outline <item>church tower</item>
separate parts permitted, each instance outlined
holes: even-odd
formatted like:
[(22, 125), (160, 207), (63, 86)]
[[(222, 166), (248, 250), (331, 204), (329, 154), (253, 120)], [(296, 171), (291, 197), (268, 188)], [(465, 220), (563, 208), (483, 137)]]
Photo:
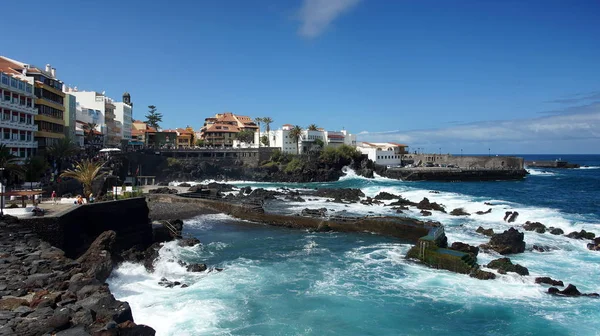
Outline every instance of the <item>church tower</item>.
[(129, 93), (127, 92), (126, 91), (123, 95), (123, 102), (128, 105), (133, 106), (133, 104), (131, 102), (131, 97)]

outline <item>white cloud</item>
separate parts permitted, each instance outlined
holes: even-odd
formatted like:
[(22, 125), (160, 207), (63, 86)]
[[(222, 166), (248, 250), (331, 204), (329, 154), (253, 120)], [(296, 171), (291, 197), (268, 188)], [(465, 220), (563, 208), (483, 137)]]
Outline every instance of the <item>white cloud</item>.
[(362, 0), (304, 0), (299, 14), (301, 23), (302, 23), (299, 31), (299, 35), (309, 38), (315, 37), (322, 33), (331, 23), (334, 20), (342, 14), (358, 4)]
[(554, 151), (551, 147), (562, 141), (561, 148), (568, 149), (568, 142), (572, 142), (574, 147), (583, 145), (587, 148), (573, 148), (574, 152), (589, 151), (597, 152), (600, 144), (600, 101), (587, 105), (565, 109), (563, 113), (557, 111), (552, 115), (529, 119), (489, 121), (472, 123), (436, 129), (421, 130), (374, 132), (363, 131), (358, 134), (358, 141), (366, 141), (381, 142), (385, 141), (405, 143), (412, 148), (423, 147), (433, 150), (442, 147), (447, 151), (456, 152), (462, 148), (469, 148), (480, 153), (487, 152), (487, 147), (491, 145), (499, 152), (516, 152), (527, 153), (529, 149), (539, 153)]

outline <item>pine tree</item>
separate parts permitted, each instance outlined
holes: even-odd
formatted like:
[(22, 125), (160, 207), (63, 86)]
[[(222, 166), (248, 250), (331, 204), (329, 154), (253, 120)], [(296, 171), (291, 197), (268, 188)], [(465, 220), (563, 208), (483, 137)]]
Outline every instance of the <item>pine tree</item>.
[(156, 106), (152, 105), (151, 105), (147, 107), (149, 108), (149, 110), (146, 116), (146, 119), (145, 123), (149, 126), (154, 128), (158, 130), (159, 126), (159, 123), (163, 122), (162, 117), (163, 117), (162, 113), (158, 112)]

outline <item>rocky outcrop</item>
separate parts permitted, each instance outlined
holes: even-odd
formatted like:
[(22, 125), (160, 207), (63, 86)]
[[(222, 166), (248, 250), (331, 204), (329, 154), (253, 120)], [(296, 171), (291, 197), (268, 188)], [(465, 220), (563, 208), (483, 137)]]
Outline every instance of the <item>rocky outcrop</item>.
[(490, 229), (484, 229), (483, 227), (479, 226), (476, 230), (476, 232), (482, 234), (486, 236), (490, 236), (490, 237), (494, 235), (494, 233), (493, 229), (489, 228)]
[(539, 222), (533, 222), (527, 221), (523, 226), (524, 230), (529, 231), (534, 231), (538, 233), (545, 233), (546, 231), (546, 226), (543, 224)]
[(473, 246), (470, 245), (465, 243), (459, 242), (455, 242), (451, 245), (450, 249), (459, 251), (467, 253), (469, 253), (473, 256), (477, 256), (479, 251), (479, 247)]
[(155, 189), (151, 189), (147, 192), (154, 194), (177, 194), (179, 190), (175, 189), (166, 187), (160, 187)]
[(325, 217), (327, 214), (327, 208), (313, 209), (306, 208), (301, 211), (301, 215), (303, 216), (320, 217)]
[(492, 212), (492, 209), (490, 208), (486, 211), (477, 211), (476, 213), (477, 215), (481, 215), (488, 214)]
[(514, 222), (517, 218), (519, 214), (519, 213), (515, 211), (514, 212), (510, 211), (506, 211), (508, 212), (505, 212), (504, 221), (506, 221), (509, 223), (510, 223)]
[(549, 294), (564, 296), (568, 296), (577, 297), (581, 296), (594, 297), (600, 297), (599, 293), (594, 293), (584, 294), (579, 291), (576, 286), (570, 284), (562, 291), (561, 292), (558, 288), (552, 287), (549, 288), (548, 291)]
[(507, 230), (500, 234), (494, 234), (491, 238), (488, 244), (479, 245), (482, 249), (490, 249), (495, 251), (501, 254), (508, 254), (521, 253), (525, 251), (524, 234), (515, 229), (511, 227), (509, 230)]
[(97, 238), (83, 255), (77, 259), (77, 261), (82, 269), (86, 270), (85, 276), (96, 279), (104, 283), (109, 276), (117, 262), (118, 262), (122, 259), (115, 254), (113, 249), (116, 238), (116, 233), (113, 231), (106, 231)]
[(189, 272), (202, 272), (207, 270), (207, 266), (205, 264), (201, 264), (195, 263), (197, 264), (191, 264), (186, 266), (186, 270)]
[(444, 206), (435, 202), (430, 202), (428, 198), (424, 197), (417, 205), (417, 208), (421, 210), (431, 210), (440, 211), (445, 213), (446, 212)]
[(548, 246), (546, 246), (534, 244), (532, 247), (533, 252), (534, 251), (541, 252), (548, 252), (548, 251), (552, 250), (552, 248)]
[(508, 272), (514, 272), (520, 275), (529, 275), (529, 272), (527, 268), (518, 264), (513, 264), (509, 258), (501, 258), (490, 261), (486, 267), (493, 269), (497, 269), (499, 274), (505, 274)]
[(398, 195), (395, 195), (384, 191), (382, 192), (381, 192), (374, 197), (374, 199), (379, 200), (392, 200), (402, 198)]
[(432, 212), (424, 210), (421, 210), (420, 214), (423, 216), (431, 216), (432, 214)]
[(471, 214), (467, 212), (462, 208), (455, 208), (457, 209), (453, 209), (450, 213), (450, 215), (457, 216), (468, 216)]
[[(410, 201), (401, 197), (398, 197), (400, 198), (396, 201), (392, 202), (387, 206), (397, 206), (404, 207), (411, 206), (415, 206), (418, 204)], [(408, 209), (407, 207), (406, 209)]]
[(470, 277), (476, 278), (482, 280), (492, 280), (496, 278), (496, 276), (494, 273), (486, 271), (484, 271), (480, 269), (476, 269), (470, 273)]
[(347, 188), (335, 189), (325, 188), (321, 188), (316, 191), (316, 196), (337, 199), (335, 200), (340, 200), (350, 202), (358, 202), (360, 199), (360, 197), (365, 197), (365, 194), (359, 189)]
[(600, 237), (595, 237), (597, 238), (594, 238), (592, 243), (587, 244), (587, 248), (590, 250), (596, 251), (600, 251)]
[(536, 277), (535, 279), (535, 283), (540, 284), (547, 284), (553, 286), (558, 286), (563, 287), (564, 285), (563, 281), (555, 280), (549, 277)]
[(566, 235), (568, 238), (577, 239), (593, 239), (595, 238), (595, 234), (594, 233), (585, 231), (586, 230), (582, 230), (579, 232), (574, 231)]
[(281, 193), (276, 191), (263, 189), (264, 188), (259, 188), (254, 190), (246, 197), (248, 197), (254, 199), (263, 201), (268, 200), (276, 199), (276, 195), (281, 195)]
[(564, 231), (562, 229), (558, 228), (551, 228), (553, 227), (549, 228), (550, 235), (551, 234), (556, 235), (560, 235), (564, 234)]
[(134, 324), (131, 309), (127, 303), (116, 300), (104, 283), (119, 256), (114, 255), (116, 237), (114, 231), (106, 231), (96, 238), (87, 251), (76, 260), (68, 259), (63, 251), (38, 238), (36, 234), (18, 223), (8, 224), (0, 218), (0, 297), (0, 334), (5, 335), (110, 335), (138, 335), (143, 336), (156, 334), (152, 328)]

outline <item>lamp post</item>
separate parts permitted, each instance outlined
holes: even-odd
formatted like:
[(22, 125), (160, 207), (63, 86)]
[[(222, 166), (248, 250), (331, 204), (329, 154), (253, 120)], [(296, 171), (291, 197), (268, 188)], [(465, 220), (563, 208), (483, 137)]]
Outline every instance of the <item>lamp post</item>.
[(491, 155), (491, 150), (492, 149), (488, 148), (488, 157), (492, 156)]
[(4, 216), (3, 210), (4, 208), (5, 188), (4, 179), (4, 173), (5, 169), (4, 167), (0, 167), (0, 216)]
[(460, 151), (461, 153), (461, 158), (463, 155), (463, 150), (461, 147)]

